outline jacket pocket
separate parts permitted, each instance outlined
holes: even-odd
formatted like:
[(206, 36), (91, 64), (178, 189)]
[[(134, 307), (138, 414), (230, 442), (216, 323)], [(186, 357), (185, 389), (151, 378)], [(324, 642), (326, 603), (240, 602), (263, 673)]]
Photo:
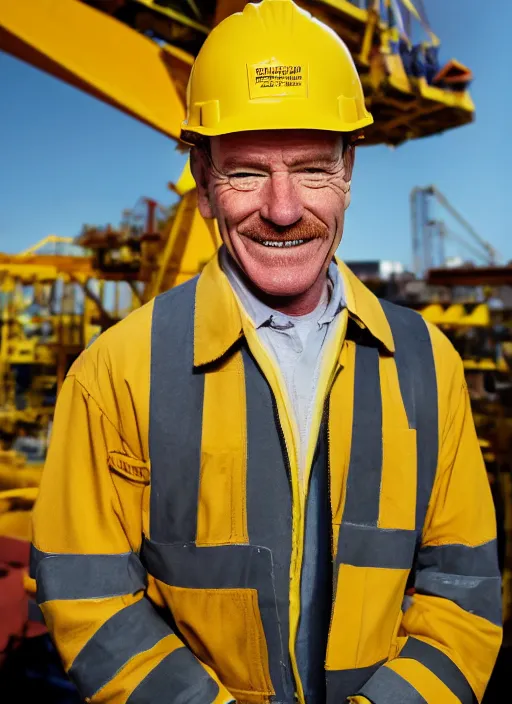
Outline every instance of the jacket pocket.
[(378, 662), (388, 659), (396, 633), (398, 621), (401, 614), (401, 606), (409, 570), (377, 567), (358, 567), (342, 563), (339, 568), (336, 595), (326, 657), (326, 670), (341, 670), (368, 667)]
[(238, 701), (261, 702), (274, 693), (268, 668), (268, 658), (263, 627), (259, 609), (257, 591), (253, 589), (193, 589), (161, 585), (162, 594), (171, 611), (178, 630), (198, 659), (213, 669), (224, 684)]
[[(158, 588), (172, 615), (179, 635), (199, 660), (213, 669), (223, 684), (240, 703), (262, 704), (275, 693), (270, 673), (267, 639), (275, 648), (279, 634), (271, 552), (267, 548), (249, 545), (198, 546), (192, 543), (159, 543), (145, 538), (141, 553), (141, 559), (149, 574), (156, 578)], [(283, 657), (279, 648), (279, 660)]]

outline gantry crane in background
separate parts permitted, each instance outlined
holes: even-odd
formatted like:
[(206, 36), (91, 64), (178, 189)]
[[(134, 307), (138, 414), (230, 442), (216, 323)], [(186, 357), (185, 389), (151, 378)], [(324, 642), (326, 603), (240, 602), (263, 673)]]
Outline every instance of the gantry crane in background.
[[(456, 209), (450, 202), (434, 185), (420, 188), (416, 187), (411, 191), (410, 199), (413, 260), (413, 269), (416, 276), (422, 277), (431, 269), (443, 267), (447, 264), (446, 253), (446, 246), (447, 240), (452, 240), (462, 246), (465, 251), (481, 262), (493, 266), (499, 262), (500, 256), (496, 249), (479, 235), (472, 226)], [(462, 227), (466, 236), (455, 233), (449, 228), (444, 220), (435, 216), (433, 206), (435, 202)]]
[(42, 390), (40, 379), (42, 372), (53, 381), (53, 401), (70, 365), (96, 334), (112, 325), (158, 293), (193, 277), (213, 255), (220, 244), (220, 236), (214, 223), (204, 221), (198, 214), (190, 173), (186, 172), (172, 188), (181, 197), (176, 205), (167, 209), (151, 199), (141, 199), (134, 208), (125, 211), (119, 227), (86, 225), (75, 239), (50, 236), (25, 252), (13, 255), (0, 254), (0, 420), (0, 439), (14, 436), (28, 416), (40, 419), (40, 400), (34, 389)]
[(216, 221), (202, 219), (197, 208), (195, 185), (187, 161), (184, 171), (176, 183), (169, 183), (169, 188), (180, 197), (178, 202), (170, 208), (165, 208), (151, 199), (142, 198), (133, 209), (126, 211), (118, 228), (92, 226), (86, 226), (75, 240), (76, 244), (91, 251), (94, 257), (94, 267), (99, 277), (128, 281), (135, 297), (132, 306), (143, 304), (161, 292), (186, 281), (196, 275), (211, 258), (220, 245), (221, 240)]

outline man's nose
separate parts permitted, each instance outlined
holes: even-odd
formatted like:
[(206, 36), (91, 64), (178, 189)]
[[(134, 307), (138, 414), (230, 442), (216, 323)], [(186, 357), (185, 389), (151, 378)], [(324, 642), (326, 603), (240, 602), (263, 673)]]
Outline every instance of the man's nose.
[(304, 211), (304, 207), (293, 183), (290, 174), (284, 173), (273, 174), (269, 181), (267, 189), (265, 189), (263, 205), (260, 210), (261, 216), (276, 225), (284, 227), (293, 225), (302, 218)]

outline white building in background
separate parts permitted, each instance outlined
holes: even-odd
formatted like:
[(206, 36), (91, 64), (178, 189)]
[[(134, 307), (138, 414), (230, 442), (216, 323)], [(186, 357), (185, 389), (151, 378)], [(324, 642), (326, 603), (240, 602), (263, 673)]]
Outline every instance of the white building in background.
[(381, 277), (385, 280), (389, 280), (393, 275), (400, 275), (404, 273), (405, 269), (402, 263), (386, 260), (382, 260), (379, 262), (380, 268), (380, 273)]
[(461, 267), (464, 265), (465, 261), (462, 257), (458, 256), (452, 256), (446, 258), (444, 264), (445, 267), (450, 268), (456, 268)]
[(377, 279), (384, 281), (388, 281), (394, 277), (402, 275), (407, 272), (404, 266), (401, 262), (386, 260), (363, 260), (359, 261), (347, 261), (346, 265), (363, 281), (368, 278)]

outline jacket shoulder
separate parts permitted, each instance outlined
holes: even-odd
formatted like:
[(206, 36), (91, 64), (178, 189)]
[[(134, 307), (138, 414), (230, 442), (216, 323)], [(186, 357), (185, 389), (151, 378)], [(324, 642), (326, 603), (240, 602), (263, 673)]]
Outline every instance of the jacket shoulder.
[(450, 400), (459, 395), (460, 390), (465, 384), (464, 370), (462, 359), (447, 335), (437, 326), (427, 321), (417, 312), (412, 309), (385, 301), (379, 300), (390, 324), (396, 348), (400, 348), (399, 354), (406, 358), (412, 354), (416, 354), (418, 338), (422, 343), (422, 348), (427, 343), (434, 364), (438, 399), (442, 416), (445, 405), (450, 405)]
[(406, 343), (412, 338), (416, 339), (427, 340), (430, 338), (427, 323), (418, 312), (405, 306), (394, 303), (384, 299), (378, 299), (388, 321), (393, 335), (395, 346)]
[[(412, 338), (410, 337), (423, 339), (430, 342), (435, 356), (441, 355), (453, 363), (460, 362), (460, 357), (451, 342), (443, 331), (437, 326), (424, 319), (420, 313), (408, 307), (393, 303), (383, 299), (378, 299), (385, 313), (393, 333), (394, 332), (401, 334), (405, 343)], [(397, 345), (402, 341), (399, 339), (395, 339), (395, 344)]]
[(151, 320), (154, 302), (150, 301), (134, 311), (92, 340), (86, 349), (82, 352), (69, 369), (68, 375), (74, 375), (83, 385), (88, 386), (88, 381), (95, 376), (97, 368), (101, 366), (111, 368), (128, 365), (135, 360), (149, 353)]

